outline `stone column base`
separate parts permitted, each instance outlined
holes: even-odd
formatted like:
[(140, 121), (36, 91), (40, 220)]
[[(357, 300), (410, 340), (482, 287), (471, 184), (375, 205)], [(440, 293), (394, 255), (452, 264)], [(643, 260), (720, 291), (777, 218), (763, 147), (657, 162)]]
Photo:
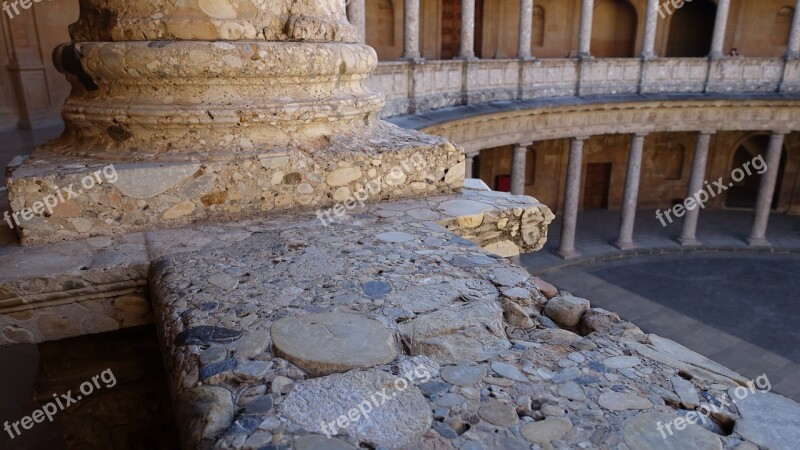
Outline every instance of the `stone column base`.
[(765, 238), (758, 238), (748, 237), (747, 239), (746, 237), (746, 241), (750, 246), (757, 247), (770, 247), (771, 245), (769, 241)]
[(179, 226), (201, 221), (219, 221), (258, 216), (271, 211), (331, 208), (352, 208), (353, 204), (398, 198), (415, 197), (453, 192), (463, 187), (465, 164), (462, 151), (444, 139), (401, 129), (392, 125), (382, 124), (367, 134), (354, 137), (339, 136), (316, 149), (297, 148), (245, 156), (229, 160), (189, 160), (181, 162), (115, 162), (38, 152), (10, 169), (7, 183), (12, 213), (6, 221), (14, 226), (23, 244), (37, 244)]

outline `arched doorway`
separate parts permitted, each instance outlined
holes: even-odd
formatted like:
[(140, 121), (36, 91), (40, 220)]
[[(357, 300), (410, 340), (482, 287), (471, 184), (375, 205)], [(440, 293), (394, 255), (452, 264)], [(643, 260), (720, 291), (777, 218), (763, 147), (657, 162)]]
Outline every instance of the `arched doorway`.
[(675, 11), (670, 18), (669, 33), (665, 57), (706, 57), (710, 52), (716, 14), (716, 6), (711, 0), (696, 0), (690, 3), (685, 3), (683, 7)]
[(604, 58), (627, 57), (634, 57), (637, 28), (637, 17), (635, 8), (626, 0), (599, 0), (595, 7), (592, 29), (592, 38), (591, 47), (593, 56)]
[[(735, 150), (730, 168), (732, 173), (737, 168), (747, 172), (746, 166), (750, 168), (750, 175), (745, 175), (741, 182), (730, 181), (735, 183), (726, 193), (725, 206), (731, 208), (741, 208), (754, 209), (756, 203), (762, 174), (757, 172), (764, 172), (766, 157), (766, 153), (770, 138), (766, 135), (756, 135), (746, 140)], [(777, 208), (786, 160), (786, 151), (784, 147), (779, 168), (775, 193), (773, 198), (772, 209)]]

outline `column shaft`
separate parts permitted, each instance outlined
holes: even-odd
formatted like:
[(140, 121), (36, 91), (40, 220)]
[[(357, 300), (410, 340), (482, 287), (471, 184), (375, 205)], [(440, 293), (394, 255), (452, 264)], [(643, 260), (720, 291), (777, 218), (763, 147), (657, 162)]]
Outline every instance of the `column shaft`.
[[(687, 198), (692, 197), (697, 193), (704, 188), (703, 182), (705, 178), (708, 154), (710, 142), (711, 134), (702, 132), (698, 134), (696, 148), (694, 154), (692, 170), (688, 189)], [(697, 205), (695, 208), (686, 211), (684, 216), (681, 235), (678, 241), (683, 245), (699, 245), (700, 243), (696, 237), (696, 232), (700, 209)]]
[(730, 0), (719, 0), (718, 3), (710, 55), (711, 58), (720, 58), (723, 56), (724, 44), (727, 28), (730, 5)]
[(787, 57), (792, 58), (800, 58), (800, 0), (798, 0), (795, 9), (787, 52)]
[(474, 157), (478, 155), (475, 153), (469, 153), (465, 155), (465, 178), (472, 178), (474, 170)]
[(659, 4), (660, 0), (647, 0), (645, 24), (643, 43), (642, 58), (647, 59), (655, 58), (655, 45), (658, 21), (659, 13), (658, 15)]
[(579, 254), (575, 249), (575, 240), (576, 228), (581, 186), (583, 150), (584, 144), (586, 138), (574, 138), (571, 142), (567, 174), (565, 198), (563, 211), (561, 240), (559, 248), (556, 253), (565, 259), (569, 259), (578, 258)]
[(520, 143), (513, 146), (512, 163), (511, 186), (511, 193), (515, 195), (524, 195), (525, 191), (526, 173), (526, 163), (527, 149), (533, 143)]
[(637, 206), (641, 172), (642, 161), (645, 138), (645, 134), (637, 134), (632, 136), (626, 176), (625, 188), (623, 200), (619, 233), (619, 237), (615, 245), (621, 249), (628, 249), (636, 247), (633, 241), (633, 232)]
[(579, 58), (587, 58), (591, 56), (591, 50), (592, 30), (594, 6), (594, 0), (582, 0), (582, 9), (579, 39)]
[(770, 244), (766, 238), (766, 232), (777, 182), (781, 156), (783, 148), (785, 137), (784, 133), (773, 133), (768, 146), (766, 162), (767, 166), (766, 172), (762, 174), (755, 209), (754, 221), (748, 241), (752, 246), (765, 246)]
[(362, 44), (366, 43), (366, 21), (365, 0), (350, 0), (347, 6), (347, 15), (350, 23), (357, 28), (358, 34), (358, 42)]
[(532, 57), (531, 46), (532, 38), (533, 16), (533, 0), (521, 0), (521, 8), (518, 50), (518, 58), (523, 59), (528, 59)]
[(475, 0), (462, 0), (461, 37), (461, 42), (460, 57), (464, 59), (470, 59), (475, 57)]
[(404, 5), (404, 50), (403, 57), (407, 59), (417, 59), (421, 57), (420, 48), (420, 0), (405, 0)]

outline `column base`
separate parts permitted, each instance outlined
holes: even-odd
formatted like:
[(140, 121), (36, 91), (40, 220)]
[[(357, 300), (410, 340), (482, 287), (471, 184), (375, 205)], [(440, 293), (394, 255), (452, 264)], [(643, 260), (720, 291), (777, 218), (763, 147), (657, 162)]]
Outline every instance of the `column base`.
[(702, 244), (701, 243), (698, 239), (694, 238), (687, 238), (679, 237), (675, 239), (680, 245), (686, 247), (699, 246)]
[(376, 127), (359, 136), (332, 136), (329, 142), (316, 148), (273, 149), (228, 160), (150, 161), (131, 162), (107, 161), (69, 156), (38, 150), (30, 157), (9, 167), (8, 192), (15, 228), (23, 244), (39, 244), (173, 227), (204, 221), (231, 221), (289, 210), (309, 210), (326, 211), (395, 198), (418, 197), (450, 193), (463, 187), (465, 164), (462, 151), (444, 139), (386, 125)]
[(552, 252), (554, 254), (560, 257), (565, 260), (573, 260), (578, 258), (582, 255), (580, 253), (574, 250), (566, 250), (558, 249)]
[(748, 245), (755, 247), (770, 247), (771, 245), (769, 241), (765, 238), (755, 237), (757, 238), (751, 237), (749, 237), (744, 240), (748, 243)]
[(626, 242), (622, 241), (616, 240), (611, 242), (611, 245), (621, 250), (629, 250), (634, 249), (638, 246), (632, 241), (628, 241)]

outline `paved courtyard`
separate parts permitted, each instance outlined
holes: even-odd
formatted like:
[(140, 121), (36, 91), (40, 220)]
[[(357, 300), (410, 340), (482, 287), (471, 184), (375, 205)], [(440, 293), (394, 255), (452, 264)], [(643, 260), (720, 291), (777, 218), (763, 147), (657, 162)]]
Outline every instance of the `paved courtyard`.
[[(551, 227), (552, 236), (547, 249), (539, 253), (524, 255), (521, 260), (529, 270), (563, 289), (591, 300), (593, 305), (617, 312), (643, 329), (676, 341), (725, 365), (751, 379), (766, 372), (775, 392), (800, 400), (800, 331), (796, 327), (800, 314), (796, 284), (800, 277), (800, 219), (777, 214), (772, 217), (769, 236), (776, 245), (772, 251), (750, 251), (740, 237), (746, 235), (751, 215), (746, 212), (717, 211), (705, 212), (701, 215), (700, 239), (707, 245), (703, 250), (685, 251), (671, 240), (671, 230), (640, 223), (638, 237), (642, 247), (634, 252), (620, 252), (607, 243), (613, 238), (618, 219), (615, 211), (591, 211), (581, 216), (577, 248), (585, 254), (582, 260), (567, 263), (549, 252), (557, 246), (558, 222)], [(642, 212), (639, 219), (651, 219)]]

